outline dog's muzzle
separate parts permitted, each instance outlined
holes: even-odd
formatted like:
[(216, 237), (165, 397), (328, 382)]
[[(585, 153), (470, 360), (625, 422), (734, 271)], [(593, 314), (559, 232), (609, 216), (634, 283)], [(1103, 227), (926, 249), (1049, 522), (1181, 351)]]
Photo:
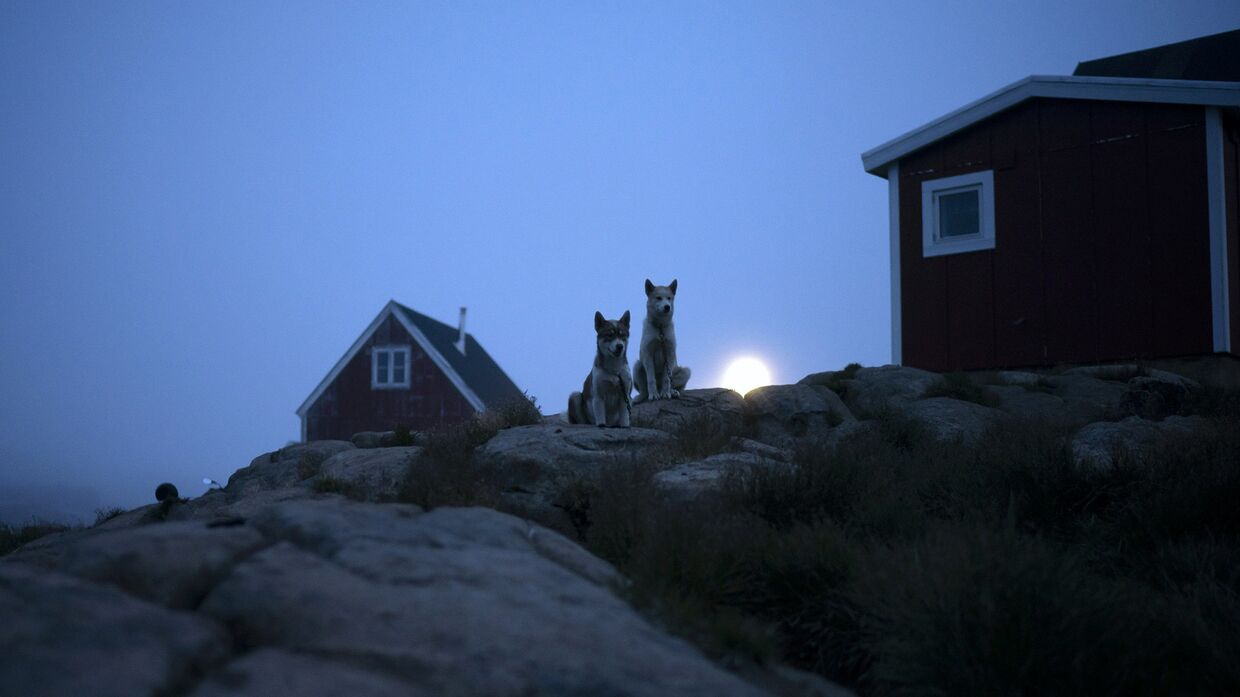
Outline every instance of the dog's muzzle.
[(616, 342), (612, 344), (611, 349), (614, 356), (620, 356), (623, 352), (626, 345), (622, 342)]

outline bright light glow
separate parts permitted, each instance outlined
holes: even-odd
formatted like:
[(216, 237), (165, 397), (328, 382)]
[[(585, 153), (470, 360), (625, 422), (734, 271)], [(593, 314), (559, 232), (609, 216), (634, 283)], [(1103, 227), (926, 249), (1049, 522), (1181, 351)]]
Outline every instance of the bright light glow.
[(771, 375), (769, 370), (763, 362), (756, 358), (746, 356), (734, 360), (730, 363), (725, 371), (721, 381), (723, 387), (734, 390), (742, 395), (755, 388), (771, 384)]

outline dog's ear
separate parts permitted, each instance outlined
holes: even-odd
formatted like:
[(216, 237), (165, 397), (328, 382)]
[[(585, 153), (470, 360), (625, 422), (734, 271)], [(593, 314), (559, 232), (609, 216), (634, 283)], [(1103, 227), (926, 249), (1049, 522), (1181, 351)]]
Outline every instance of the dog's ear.
[(647, 278), (645, 281), (645, 295), (650, 296), (654, 289), (654, 284)]
[(596, 311), (594, 318), (594, 324), (596, 332), (602, 328), (606, 321), (601, 312)]
[(627, 309), (620, 319), (619, 322), (621, 325), (627, 328), (630, 323), (630, 313)]
[(677, 289), (677, 280), (673, 279), (669, 286), (669, 287), (674, 297), (676, 293)]

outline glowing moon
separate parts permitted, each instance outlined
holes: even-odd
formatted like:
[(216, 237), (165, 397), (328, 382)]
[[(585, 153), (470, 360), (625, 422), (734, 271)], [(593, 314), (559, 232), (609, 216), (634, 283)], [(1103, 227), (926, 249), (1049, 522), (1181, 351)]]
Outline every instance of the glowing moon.
[(730, 363), (725, 371), (721, 381), (723, 387), (734, 390), (742, 395), (755, 388), (771, 384), (771, 375), (769, 370), (763, 362), (756, 358), (747, 356), (735, 359)]

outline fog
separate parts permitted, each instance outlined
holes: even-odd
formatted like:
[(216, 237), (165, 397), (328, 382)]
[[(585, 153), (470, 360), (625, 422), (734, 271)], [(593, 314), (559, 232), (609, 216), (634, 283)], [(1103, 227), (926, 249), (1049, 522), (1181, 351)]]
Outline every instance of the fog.
[(593, 350), (592, 313), (642, 312), (642, 280), (678, 281), (679, 361), (693, 368), (692, 388), (717, 384), (728, 360), (743, 353), (763, 358), (779, 383), (852, 362), (881, 365), (890, 358), (886, 183), (862, 171), (859, 153), (1030, 74), (1070, 74), (1077, 62), (1230, 29), (1240, 24), (1234, 3), (904, 3), (874, 10), (875, 3), (369, 4), (87, 3), (0, 4), (0, 486), (0, 518), (92, 519), (95, 508), (146, 504), (161, 480), (190, 495), (300, 434), (295, 410), (390, 298), (449, 323), (468, 305), (470, 331), (546, 412), (557, 412), (588, 370)]

